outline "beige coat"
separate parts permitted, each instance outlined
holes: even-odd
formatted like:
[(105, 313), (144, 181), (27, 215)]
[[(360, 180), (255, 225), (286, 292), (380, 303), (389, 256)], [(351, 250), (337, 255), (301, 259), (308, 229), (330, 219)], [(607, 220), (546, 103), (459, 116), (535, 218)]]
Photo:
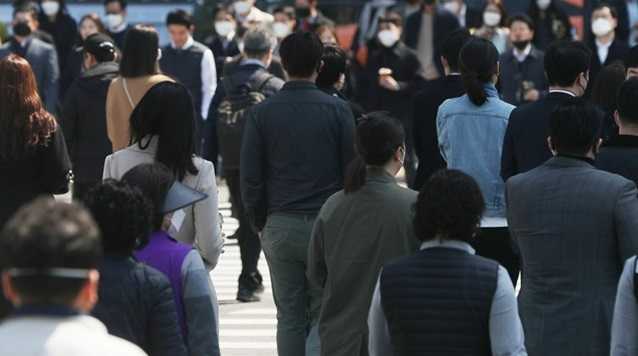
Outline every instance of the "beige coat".
[[(114, 152), (127, 147), (130, 142), (130, 117), (133, 111), (147, 92), (156, 84), (167, 81), (174, 82), (172, 78), (162, 74), (153, 75), (134, 78), (128, 78), (118, 77), (112, 81), (109, 87), (107, 95), (106, 106), (107, 133), (113, 147)], [(124, 84), (125, 82), (128, 90), (128, 96)]]
[[(181, 226), (172, 225), (169, 234), (178, 240), (195, 246), (199, 251), (208, 268), (211, 269), (215, 267), (222, 252), (224, 243), (221, 233), (220, 222), (218, 211), (218, 194), (213, 163), (195, 156), (194, 163), (199, 172), (195, 175), (187, 174), (182, 183), (198, 191), (207, 194), (208, 198), (194, 205), (180, 210), (185, 214)], [(155, 162), (155, 155), (157, 148), (157, 138), (153, 137), (147, 148), (143, 150), (136, 144), (116, 152), (106, 158), (104, 167), (103, 178), (119, 179), (132, 168), (140, 164), (151, 163)], [(145, 137), (142, 142), (146, 143), (147, 139)]]

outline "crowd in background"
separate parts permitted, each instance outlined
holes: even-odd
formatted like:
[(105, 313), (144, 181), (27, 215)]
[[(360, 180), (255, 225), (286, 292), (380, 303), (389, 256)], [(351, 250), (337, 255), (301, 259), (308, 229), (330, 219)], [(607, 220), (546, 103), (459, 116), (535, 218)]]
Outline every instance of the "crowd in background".
[[(128, 24), (126, 0), (104, 0), (105, 18), (90, 13), (75, 21), (62, 0), (16, 1), (9, 39), (0, 48), (0, 227), (0, 263), (4, 298), (1, 303), (0, 356), (36, 352), (45, 355), (219, 355), (218, 301), (210, 272), (217, 266), (226, 238), (238, 240), (242, 263), (236, 300), (255, 303), (265, 289), (258, 263), (262, 250), (268, 263), (277, 313), (277, 349), (281, 356), (342, 355), (638, 355), (638, 305), (635, 289), (638, 247), (638, 82), (638, 2), (631, 0), (595, 4), (579, 32), (558, 0), (533, 0), (527, 13), (507, 13), (501, 0), (489, 0), (479, 9), (460, 0), (374, 0), (364, 3), (355, 32), (347, 41), (315, 0), (300, 0), (265, 11), (249, 0), (219, 4), (209, 16), (213, 32), (194, 38), (195, 22), (191, 13), (177, 9), (166, 14), (170, 43), (161, 46), (157, 29), (144, 24)], [(232, 236), (222, 237), (217, 183), (225, 181), (239, 229)], [(74, 205), (36, 198), (70, 192)]]

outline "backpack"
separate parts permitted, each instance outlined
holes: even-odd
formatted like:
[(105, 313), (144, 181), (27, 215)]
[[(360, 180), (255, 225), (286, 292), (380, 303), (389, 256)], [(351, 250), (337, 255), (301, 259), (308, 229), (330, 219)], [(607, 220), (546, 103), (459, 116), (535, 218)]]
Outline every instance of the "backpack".
[(221, 102), (217, 110), (217, 130), (220, 152), (222, 156), (224, 169), (239, 169), (240, 156), (242, 136), (248, 110), (252, 107), (262, 102), (266, 99), (263, 89), (265, 86), (274, 76), (267, 72), (260, 71), (246, 83), (238, 87), (233, 85), (230, 75), (223, 79), (225, 88), (233, 88), (234, 90), (228, 92), (226, 96)]

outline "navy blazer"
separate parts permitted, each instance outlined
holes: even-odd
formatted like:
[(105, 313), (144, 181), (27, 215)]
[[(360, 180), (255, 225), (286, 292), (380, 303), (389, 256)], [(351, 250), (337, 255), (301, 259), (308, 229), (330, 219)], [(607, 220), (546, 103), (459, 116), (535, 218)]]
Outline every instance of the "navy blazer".
[[(434, 62), (441, 76), (445, 75), (441, 60), (440, 45), (446, 39), (449, 34), (460, 27), (458, 20), (453, 14), (441, 7), (437, 7), (433, 19), (433, 34)], [(418, 40), (420, 33), (422, 21), (422, 10), (409, 16), (406, 21), (404, 34), (405, 38), (404, 41), (407, 46), (415, 50), (417, 50)]]

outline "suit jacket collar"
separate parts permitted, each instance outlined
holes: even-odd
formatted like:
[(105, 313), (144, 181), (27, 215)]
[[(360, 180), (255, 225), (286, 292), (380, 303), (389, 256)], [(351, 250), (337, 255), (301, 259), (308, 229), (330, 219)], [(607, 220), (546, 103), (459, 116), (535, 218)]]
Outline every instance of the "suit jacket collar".
[(558, 168), (594, 168), (594, 161), (590, 159), (566, 155), (558, 155), (549, 159), (544, 165), (549, 167)]

